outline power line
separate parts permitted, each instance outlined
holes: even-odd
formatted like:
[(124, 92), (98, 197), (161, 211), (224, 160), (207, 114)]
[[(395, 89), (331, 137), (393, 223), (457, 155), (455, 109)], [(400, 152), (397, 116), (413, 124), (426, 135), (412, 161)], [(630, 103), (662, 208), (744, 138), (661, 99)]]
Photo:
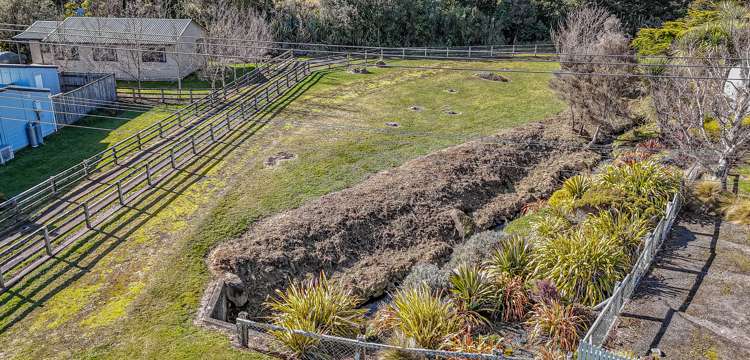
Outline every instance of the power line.
[[(405, 50), (416, 51), (432, 50), (436, 51), (445, 49), (456, 52), (468, 52), (469, 50), (453, 49), (446, 47), (386, 47), (351, 45), (328, 44), (322, 43), (284, 42), (275, 41), (246, 39), (240, 38), (228, 38), (185, 35), (181, 38), (197, 39), (221, 40), (234, 43), (252, 43), (309, 46), (359, 49), (359, 52), (313, 50), (296, 48), (300, 51), (325, 52), (332, 53), (365, 55), (360, 51), (373, 50), (384, 51), (388, 50), (399, 51)], [(579, 53), (537, 53), (538, 55), (551, 56), (621, 57), (661, 60), (687, 59), (704, 60), (725, 60), (750, 61), (750, 59), (735, 58), (700, 57), (688, 56), (651, 56), (624, 54), (601, 54)], [(62, 36), (67, 34), (63, 31), (80, 31), (88, 37), (118, 40), (127, 40), (120, 37), (108, 37), (100, 35), (91, 35), (91, 33), (106, 33), (122, 35), (137, 35), (153, 37), (165, 37), (172, 38), (174, 36), (154, 33), (118, 31), (97, 29), (62, 27), (37, 26), (36, 29), (47, 29), (59, 32), (63, 30)], [(35, 33), (45, 35), (50, 35), (52, 31), (33, 31), (27, 30), (30, 25), (7, 23), (0, 23), (0, 26), (8, 26), (27, 27), (27, 29), (7, 29), (0, 28), (0, 31), (22, 32)], [(540, 45), (482, 45), (486, 47), (509, 47), (514, 48), (531, 47)], [(196, 45), (194, 42), (164, 41), (158, 44), (183, 44)], [(251, 47), (273, 50), (296, 50), (292, 48), (263, 47), (253, 46)], [(205, 44), (234, 47), (238, 45), (224, 44), (218, 44), (209, 42)], [(477, 53), (487, 52), (492, 54), (492, 50), (471, 50)], [(500, 52), (497, 54), (513, 54), (510, 52)], [(554, 44), (543, 44), (550, 47)], [(658, 63), (654, 66), (663, 66)], [(462, 46), (466, 48), (475, 46)], [(478, 60), (487, 58), (475, 58)]]
[[(14, 121), (28, 123), (36, 123), (41, 124), (54, 125), (60, 128), (68, 127), (75, 128), (79, 128), (92, 130), (105, 131), (110, 132), (114, 130), (119, 130), (116, 128), (105, 128), (89, 126), (68, 124), (63, 124), (55, 122), (49, 122), (32, 120), (15, 118), (2, 116), (0, 118), (0, 122), (7, 120), (10, 121)], [(125, 131), (130, 133), (133, 131)]]
[[(657, 75), (651, 74), (636, 74), (628, 73), (624, 74), (610, 73), (557, 71), (524, 70), (514, 69), (490, 69), (437, 67), (393, 65), (383, 65), (383, 67), (393, 67), (417, 69), (436, 69), (460, 71), (490, 71), (494, 72), (542, 74), (548, 74), (570, 76), (593, 76), (616, 77), (639, 78), (670, 79), (701, 80), (740, 81), (748, 80), (744, 78), (722, 78), (706, 76)], [(197, 53), (168, 51), (166, 50), (162, 51), (140, 50), (124, 48), (115, 48), (103, 46), (98, 46), (70, 44), (65, 44), (57, 43), (56, 46), (95, 48), (145, 52), (159, 52), (173, 54), (195, 55), (221, 57), (231, 58), (247, 60), (252, 59), (263, 59), (256, 57), (247, 57), (220, 55), (210, 55)], [(19, 41), (5, 40), (0, 40), (0, 42), (11, 42), (16, 43)], [(488, 59), (480, 59), (485, 61)]]
[[(132, 108), (126, 107), (108, 106), (95, 103), (78, 102), (68, 99), (61, 101), (67, 104), (69, 104), (86, 107), (90, 107), (98, 109), (111, 110), (127, 112), (145, 113), (151, 111), (151, 109)], [(26, 97), (16, 96), (0, 95), (0, 98), (10, 99), (17, 100), (33, 100)], [(4, 106), (10, 108), (23, 109), (20, 107), (12, 107)], [(43, 111), (49, 111), (51, 110), (37, 109)], [(23, 108), (29, 110), (35, 110), (30, 108)], [(54, 99), (53, 102), (57, 102)], [(51, 111), (54, 112), (59, 112), (57, 111)]]

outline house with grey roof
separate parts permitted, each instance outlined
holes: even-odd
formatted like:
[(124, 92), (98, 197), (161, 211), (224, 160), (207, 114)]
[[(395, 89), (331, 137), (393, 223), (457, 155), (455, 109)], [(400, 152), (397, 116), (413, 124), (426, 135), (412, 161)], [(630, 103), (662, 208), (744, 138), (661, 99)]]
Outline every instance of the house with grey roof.
[(205, 29), (190, 19), (88, 17), (87, 17), (69, 17), (62, 21), (36, 21), (23, 32), (14, 36), (14, 40), (28, 42), (33, 64), (57, 65), (62, 71), (75, 72), (97, 72), (114, 73), (117, 79), (153, 81), (181, 79), (201, 68), (205, 62), (204, 57), (196, 54), (203, 52), (202, 43), (206, 35)]

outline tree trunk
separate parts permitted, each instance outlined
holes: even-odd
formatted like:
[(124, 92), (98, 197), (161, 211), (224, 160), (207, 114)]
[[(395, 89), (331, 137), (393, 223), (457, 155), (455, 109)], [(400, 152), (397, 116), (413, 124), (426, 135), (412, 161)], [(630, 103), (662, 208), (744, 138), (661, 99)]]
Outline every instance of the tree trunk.
[(719, 179), (721, 183), (721, 187), (722, 191), (728, 191), (728, 175), (729, 165), (728, 161), (724, 158), (719, 160), (718, 167), (715, 176)]

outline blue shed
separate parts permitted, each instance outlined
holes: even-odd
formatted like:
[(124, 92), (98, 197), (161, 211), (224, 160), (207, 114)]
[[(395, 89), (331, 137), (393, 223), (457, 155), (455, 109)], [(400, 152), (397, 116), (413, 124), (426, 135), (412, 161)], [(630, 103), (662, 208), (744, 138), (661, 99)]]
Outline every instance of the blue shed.
[(57, 125), (51, 96), (60, 92), (61, 88), (57, 68), (53, 66), (19, 65), (0, 64), (0, 149), (10, 145), (14, 151), (41, 142), (43, 138), (57, 130)]
[(49, 89), (53, 96), (61, 92), (60, 79), (57, 66), (39, 65), (0, 64), (0, 86), (14, 85), (28, 87)]

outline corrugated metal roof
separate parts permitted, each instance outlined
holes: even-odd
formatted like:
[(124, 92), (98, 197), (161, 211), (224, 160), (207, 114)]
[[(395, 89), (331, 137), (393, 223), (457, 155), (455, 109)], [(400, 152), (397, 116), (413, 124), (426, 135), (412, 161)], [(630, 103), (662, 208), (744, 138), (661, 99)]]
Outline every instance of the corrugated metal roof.
[(140, 18), (81, 17), (68, 17), (42, 40), (46, 42), (53, 42), (99, 44), (121, 44), (125, 43), (168, 44), (176, 43), (192, 20), (186, 19)]
[(61, 22), (57, 21), (36, 21), (23, 32), (14, 36), (13, 39), (18, 40), (42, 40), (52, 32)]

